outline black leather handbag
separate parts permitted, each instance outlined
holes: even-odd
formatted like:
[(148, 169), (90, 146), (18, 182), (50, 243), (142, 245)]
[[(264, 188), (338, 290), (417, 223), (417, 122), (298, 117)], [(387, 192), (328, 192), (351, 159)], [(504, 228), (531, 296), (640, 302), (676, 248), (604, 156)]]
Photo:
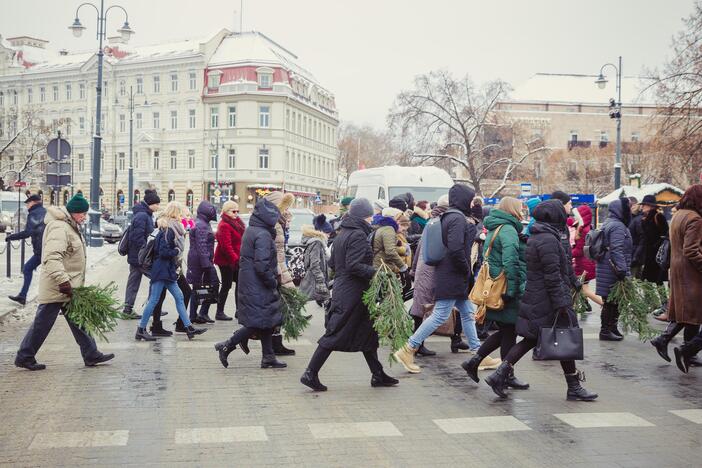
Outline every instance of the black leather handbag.
[(572, 318), (568, 312), (566, 312), (570, 326), (567, 328), (557, 328), (557, 325), (559, 313), (557, 313), (552, 327), (542, 328), (539, 331), (536, 348), (534, 350), (534, 359), (539, 360), (555, 360), (559, 361), (580, 360), (584, 360), (584, 353), (583, 330), (577, 326), (573, 325)]
[(218, 285), (193, 285), (193, 293), (195, 296), (197, 305), (201, 305), (206, 303), (209, 304), (218, 304)]

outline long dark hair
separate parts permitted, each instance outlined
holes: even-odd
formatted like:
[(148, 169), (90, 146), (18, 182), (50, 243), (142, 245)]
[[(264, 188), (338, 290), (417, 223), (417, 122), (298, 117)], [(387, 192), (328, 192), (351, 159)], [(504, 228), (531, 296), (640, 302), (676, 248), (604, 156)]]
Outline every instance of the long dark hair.
[(696, 212), (702, 216), (702, 184), (696, 184), (689, 187), (685, 192), (679, 202), (677, 207), (679, 210), (684, 209), (692, 210)]

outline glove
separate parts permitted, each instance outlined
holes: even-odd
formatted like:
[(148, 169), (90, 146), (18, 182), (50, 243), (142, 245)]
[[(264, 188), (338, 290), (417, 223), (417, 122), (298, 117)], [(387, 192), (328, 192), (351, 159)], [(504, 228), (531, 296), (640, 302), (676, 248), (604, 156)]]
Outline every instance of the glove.
[(70, 297), (72, 296), (72, 287), (70, 283), (70, 282), (67, 281), (58, 285), (59, 290), (61, 293)]
[(506, 294), (502, 294), (502, 298), (504, 303), (506, 304), (514, 300), (514, 297), (510, 295)]

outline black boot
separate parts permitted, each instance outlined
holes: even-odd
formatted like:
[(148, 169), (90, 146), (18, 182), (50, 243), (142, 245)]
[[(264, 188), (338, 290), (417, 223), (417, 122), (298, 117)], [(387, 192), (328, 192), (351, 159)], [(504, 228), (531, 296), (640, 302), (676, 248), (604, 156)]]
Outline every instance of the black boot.
[(459, 350), (469, 350), (470, 348), (468, 344), (461, 339), (460, 335), (453, 335), (451, 338), (451, 342), (450, 346), (451, 352), (455, 354), (459, 352)]
[(484, 380), (492, 389), (495, 394), (502, 398), (507, 398), (507, 393), (505, 392), (507, 384), (506, 384), (508, 376), (513, 372), (513, 367), (509, 362), (503, 361), (494, 373), (493, 373)]
[(382, 369), (378, 372), (372, 374), (371, 383), (371, 387), (389, 387), (397, 385), (400, 381), (389, 376)]
[(132, 320), (141, 319), (141, 315), (137, 314), (133, 312), (133, 308), (130, 306), (125, 306), (124, 310), (123, 310), (121, 318), (124, 320)]
[(157, 323), (156, 325), (152, 324), (151, 328), (150, 329), (152, 336), (159, 337), (169, 337), (173, 335), (173, 332), (172, 332), (168, 330), (164, 329), (162, 323)]
[(155, 338), (148, 333), (145, 328), (138, 327), (135, 336), (135, 340), (140, 341), (142, 340), (147, 341), (156, 341), (156, 338)]
[(327, 391), (327, 387), (320, 382), (317, 373), (312, 371), (308, 368), (302, 376), (301, 375), (300, 381), (302, 384), (308, 387), (317, 392), (322, 392)]
[(618, 308), (617, 309), (613, 309), (610, 320), (610, 329), (612, 333), (613, 334), (618, 337), (622, 339), (623, 339), (623, 334), (619, 331), (618, 326), (619, 313)]
[(191, 340), (197, 335), (199, 335), (204, 333), (208, 330), (205, 328), (200, 328), (196, 329), (191, 325), (187, 327), (186, 328), (186, 333), (189, 340)]
[(218, 351), (220, 361), (225, 368), (228, 368), (228, 355), (236, 349), (236, 344), (233, 343), (233, 337), (225, 341), (217, 343), (214, 346), (215, 350)]
[(202, 321), (199, 323), (215, 323), (215, 321), (211, 319), (207, 313), (203, 314), (201, 314), (197, 317)]
[(19, 296), (8, 296), (9, 299), (22, 305), (25, 305), (26, 303), (26, 298), (18, 295)]
[(276, 359), (276, 354), (272, 355), (263, 355), (261, 363), (261, 368), (283, 368), (287, 367), (287, 364)]
[(659, 356), (668, 362), (672, 362), (668, 352), (668, 348), (669, 340), (664, 339), (664, 335), (661, 335), (649, 341), (655, 348)]
[(469, 360), (462, 363), (461, 366), (464, 369), (468, 375), (474, 382), (479, 383), (480, 380), (478, 376), (478, 368), (484, 357), (477, 354)]
[(417, 351), (416, 354), (420, 356), (435, 356), (436, 354), (437, 353), (425, 347), (423, 343), (422, 344)]
[(112, 353), (108, 353), (110, 354), (101, 354), (97, 357), (86, 360), (84, 360), (85, 366), (90, 367), (95, 367), (102, 363), (107, 362), (113, 359), (116, 356)]
[(215, 320), (224, 321), (232, 321), (233, 319), (232, 317), (228, 316), (222, 312), (218, 312), (215, 317)]
[(244, 353), (248, 355), (250, 353), (250, 349), (248, 343), (248, 339), (244, 339), (246, 340), (242, 340), (239, 344), (239, 346)]
[(175, 323), (174, 321), (175, 328), (175, 332), (178, 333), (185, 333), (187, 332), (186, 328), (183, 323), (181, 319), (179, 318)]
[(526, 390), (530, 388), (530, 386), (528, 383), (520, 381), (514, 374), (514, 369), (512, 368), (510, 373), (507, 378), (506, 383), (507, 387), (514, 389), (521, 390)]
[(573, 374), (564, 374), (568, 386), (567, 395), (567, 400), (572, 401), (594, 401), (598, 396), (598, 394), (592, 393), (583, 388), (580, 383), (585, 381), (585, 375), (581, 372), (577, 371)]
[(613, 313), (610, 305), (606, 303), (602, 308), (601, 315), (601, 329), (599, 335), (599, 341), (621, 341), (623, 337), (615, 335), (612, 330), (612, 321)]
[(14, 363), (16, 367), (23, 368), (31, 371), (35, 371), (44, 370), (46, 366), (37, 362), (36, 360), (26, 361), (22, 361), (16, 358)]
[(272, 337), (273, 351), (276, 356), (288, 356), (295, 355), (295, 351), (287, 348), (283, 345), (282, 336), (281, 334), (274, 334)]

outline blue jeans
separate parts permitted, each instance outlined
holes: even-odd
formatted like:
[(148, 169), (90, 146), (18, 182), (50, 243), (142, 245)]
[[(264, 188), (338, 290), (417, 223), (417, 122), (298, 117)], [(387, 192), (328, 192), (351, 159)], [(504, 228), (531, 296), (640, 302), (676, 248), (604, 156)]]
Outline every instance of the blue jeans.
[(416, 349), (440, 326), (448, 319), (454, 306), (459, 310), (463, 331), (467, 337), (469, 346), (472, 350), (477, 350), (481, 344), (478, 338), (475, 323), (474, 313), (475, 307), (468, 299), (445, 299), (436, 301), (433, 312), (422, 324), (408, 340), (410, 347)]
[(25, 263), (23, 269), (23, 285), (21, 291), (18, 296), (26, 299), (28, 292), (32, 279), (34, 270), (41, 264), (41, 255), (33, 254)]
[(149, 320), (160, 298), (162, 292), (165, 287), (173, 297), (176, 305), (177, 312), (185, 327), (189, 327), (191, 324), (185, 307), (183, 294), (176, 281), (156, 281), (151, 283), (149, 299), (142, 314), (142, 316), (139, 327), (146, 328)]

